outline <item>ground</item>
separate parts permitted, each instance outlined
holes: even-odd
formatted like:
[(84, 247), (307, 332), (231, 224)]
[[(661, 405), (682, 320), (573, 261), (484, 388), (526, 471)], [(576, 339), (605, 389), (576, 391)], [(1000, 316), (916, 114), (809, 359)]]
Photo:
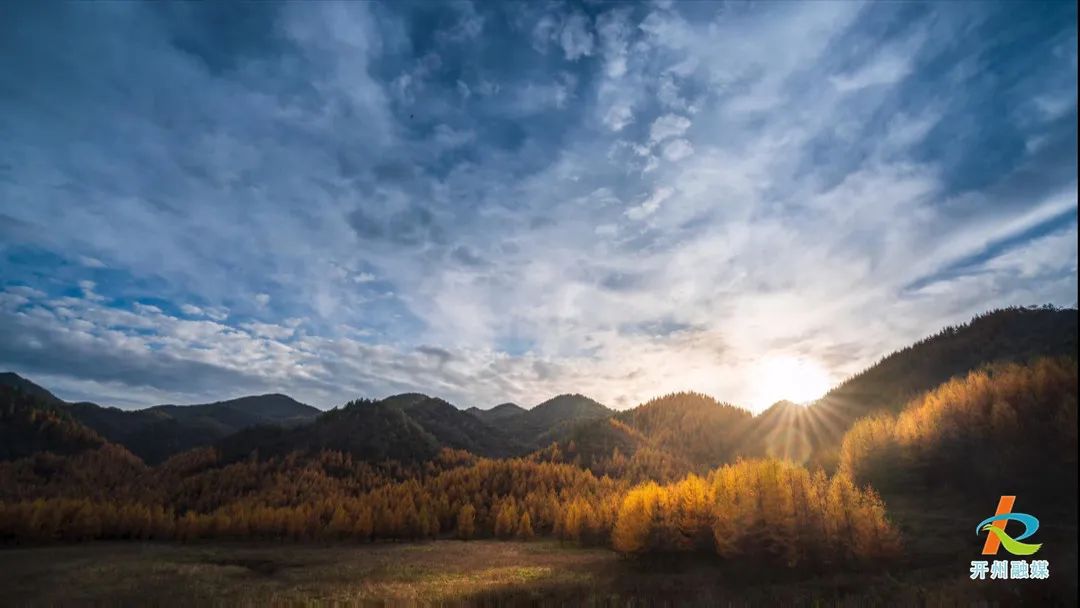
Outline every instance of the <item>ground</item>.
[(701, 558), (643, 562), (625, 559), (605, 549), (564, 546), (552, 541), (518, 542), (445, 540), (425, 543), (349, 544), (317, 545), (266, 543), (109, 543), (0, 549), (0, 585), (3, 605), (120, 604), (190, 605), (207, 603), (257, 605), (280, 604), (481, 604), (485, 605), (546, 604), (804, 605), (893, 605), (898, 604), (965, 605), (984, 598), (1006, 605), (1037, 599), (1040, 588), (1032, 584), (1021, 590), (966, 581), (966, 571), (952, 572), (938, 568), (908, 569), (900, 577), (887, 570), (822, 577), (765, 569), (746, 569)]

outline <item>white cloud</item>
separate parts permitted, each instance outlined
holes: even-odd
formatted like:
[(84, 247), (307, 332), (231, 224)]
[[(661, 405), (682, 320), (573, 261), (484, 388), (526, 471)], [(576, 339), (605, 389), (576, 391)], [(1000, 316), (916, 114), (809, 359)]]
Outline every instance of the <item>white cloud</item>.
[(594, 48), (594, 38), (590, 28), (589, 18), (582, 13), (574, 13), (565, 19), (561, 31), (558, 36), (559, 43), (567, 60), (574, 61), (580, 58), (592, 55)]
[(842, 92), (857, 91), (868, 87), (895, 84), (911, 72), (910, 58), (894, 55), (885, 55), (851, 73), (834, 76), (830, 78), (831, 84)]
[(604, 123), (611, 130), (617, 132), (621, 130), (633, 122), (633, 113), (631, 108), (626, 105), (618, 104), (610, 107), (604, 117)]
[(88, 256), (80, 256), (78, 259), (80, 264), (86, 267), (98, 269), (99, 268), (105, 268), (106, 266), (102, 261), (96, 258)]
[(668, 138), (680, 136), (686, 132), (691, 125), (691, 121), (684, 116), (673, 114), (666, 114), (656, 119), (652, 124), (650, 128), (650, 143), (658, 143)]
[(639, 220), (649, 216), (656, 212), (662, 204), (674, 194), (674, 188), (665, 187), (659, 189), (654, 192), (640, 204), (627, 210), (625, 215), (632, 220)]
[(461, 147), (475, 140), (476, 135), (474, 131), (470, 130), (457, 130), (447, 125), (439, 125), (435, 127), (434, 137), (434, 141), (444, 148), (452, 149)]
[(671, 140), (664, 144), (662, 153), (665, 159), (671, 162), (676, 162), (690, 156), (694, 151), (693, 147), (690, 142), (684, 139)]

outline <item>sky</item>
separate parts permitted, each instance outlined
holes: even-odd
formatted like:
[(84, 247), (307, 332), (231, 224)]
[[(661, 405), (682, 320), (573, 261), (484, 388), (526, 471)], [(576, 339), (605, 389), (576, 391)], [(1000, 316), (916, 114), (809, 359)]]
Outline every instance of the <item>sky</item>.
[(356, 398), (419, 390), (467, 408), (511, 401), (530, 406), (559, 393), (579, 392), (620, 410), (669, 391), (696, 390), (757, 411), (789, 395), (791, 370), (807, 370), (813, 386), (837, 383), (891, 351), (986, 310), (1011, 305), (1077, 306), (1077, 16), (1075, 3), (601, 3), (465, 2), (367, 3), (0, 3), (0, 368), (19, 372), (64, 397), (129, 408), (158, 403), (192, 403), (277, 391), (326, 409)]

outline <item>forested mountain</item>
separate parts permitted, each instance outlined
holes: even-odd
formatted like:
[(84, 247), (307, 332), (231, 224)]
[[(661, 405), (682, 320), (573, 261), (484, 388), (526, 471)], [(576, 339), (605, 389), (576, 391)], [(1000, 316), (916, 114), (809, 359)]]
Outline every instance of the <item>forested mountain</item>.
[(537, 458), (561, 462), (576, 462), (597, 472), (636, 471), (635, 475), (668, 477), (689, 470), (703, 470), (744, 457), (772, 456), (834, 468), (842, 437), (857, 419), (880, 411), (895, 412), (911, 399), (948, 380), (989, 364), (1073, 353), (1077, 344), (1077, 310), (1012, 308), (980, 315), (967, 324), (949, 328), (890, 355), (840, 385), (810, 407), (780, 401), (758, 415), (698, 393), (677, 393), (660, 397), (618, 414), (580, 394), (562, 394), (527, 410), (509, 402), (487, 410), (461, 410), (443, 400), (419, 393), (397, 394), (378, 401), (360, 400), (326, 414), (283, 395), (264, 395), (193, 406), (163, 405), (133, 412), (86, 403), (66, 404), (44, 389), (12, 373), (0, 375), (0, 384), (11, 386), (61, 410), (109, 441), (123, 445), (151, 465), (192, 447), (214, 444), (231, 456), (284, 454), (290, 451), (339, 450), (365, 460), (424, 460), (445, 447), (488, 457), (522, 456), (555, 445), (555, 452), (537, 453)]
[(327, 450), (340, 452), (362, 460), (377, 462), (388, 460), (408, 462), (423, 461), (434, 457), (439, 451), (439, 441), (396, 403), (359, 400), (322, 414), (311, 423), (290, 428), (278, 426), (262, 426), (246, 429), (219, 441), (216, 446), (225, 462), (233, 462), (255, 454), (262, 459), (281, 456), (294, 452), (310, 453)]
[(0, 385), (5, 385), (39, 397), (43, 403), (52, 404), (109, 441), (121, 444), (148, 463), (158, 463), (172, 455), (198, 446), (207, 445), (243, 429), (260, 425), (295, 425), (313, 420), (321, 411), (280, 394), (259, 395), (212, 403), (182, 406), (174, 405), (161, 405), (139, 410), (123, 410), (87, 402), (67, 403), (57, 398), (45, 389), (13, 373), (0, 374)]
[(103, 446), (106, 442), (100, 435), (80, 423), (63, 410), (55, 406), (55, 402), (43, 399), (38, 391), (25, 391), (0, 384), (0, 461), (17, 459), (41, 452), (49, 452), (60, 455), (70, 455)]
[(57, 403), (62, 401), (46, 389), (12, 372), (4, 372), (0, 374), (0, 386), (5, 386), (36, 397), (40, 400), (47, 403)]
[(206, 404), (184, 406), (166, 405), (131, 411), (85, 403), (70, 404), (69, 409), (73, 416), (111, 441), (121, 444), (149, 463), (160, 462), (172, 455), (197, 446), (206, 445), (244, 429), (262, 425), (295, 425), (313, 420), (321, 411), (280, 394), (268, 394)]
[(507, 402), (497, 405), (489, 409), (482, 409), (475, 407), (470, 407), (466, 411), (484, 422), (491, 424), (501, 423), (513, 420), (524, 414), (527, 410), (516, 404)]
[(727, 462), (732, 462), (740, 455), (747, 455), (751, 450), (743, 445), (743, 439), (753, 415), (747, 410), (717, 401), (707, 395), (696, 393), (674, 393), (654, 399), (626, 412), (620, 413), (619, 418), (654, 442), (657, 447), (664, 449), (692, 463), (706, 467), (714, 467)]
[(504, 457), (521, 454), (524, 448), (497, 426), (489, 424), (441, 399), (425, 397), (400, 408), (435, 439), (441, 447), (465, 450), (481, 456), (496, 457)]
[(881, 412), (898, 412), (913, 398), (955, 377), (963, 376), (988, 364), (1006, 362), (1029, 362), (1039, 357), (1076, 356), (1078, 341), (1078, 310), (1072, 309), (1012, 307), (985, 313), (962, 325), (946, 328), (936, 334), (889, 355), (864, 371), (848, 379), (810, 406), (804, 416), (787, 417), (794, 423), (782, 433), (794, 444), (809, 446), (813, 461), (831, 468), (836, 465), (840, 442), (844, 434), (859, 418)]
[(560, 439), (565, 439), (579, 424), (610, 417), (614, 411), (587, 397), (579, 394), (562, 394), (537, 405), (517, 416), (510, 416), (503, 420), (500, 426), (518, 443), (534, 448), (540, 448)]
[(482, 415), (460, 409), (443, 400), (418, 393), (404, 393), (376, 401), (364, 399), (351, 402), (342, 408), (324, 413), (313, 422), (290, 430), (255, 428), (225, 439), (219, 445), (227, 454), (257, 452), (261, 455), (276, 455), (295, 450), (310, 451), (325, 449), (339, 450), (369, 461), (390, 459), (414, 462), (430, 458), (441, 448), (464, 450), (480, 456), (499, 457), (520, 456), (569, 432), (580, 423), (609, 417), (611, 412), (595, 402), (579, 395), (560, 396), (533, 409), (517, 412), (505, 406), (495, 415), (496, 422), (488, 424)]
[(1046, 358), (1027, 365), (1011, 363), (994, 365), (950, 381), (910, 402), (899, 414), (885, 413), (862, 419), (844, 436), (839, 468), (861, 483), (871, 483), (877, 488), (891, 493), (948, 486), (953, 491), (966, 492), (981, 497), (995, 492), (1005, 480), (1011, 492), (1023, 493), (1027, 501), (1038, 498), (1057, 506), (1076, 505), (1076, 491), (1061, 482), (1077, 478), (1077, 424), (1078, 368), (1075, 359)]

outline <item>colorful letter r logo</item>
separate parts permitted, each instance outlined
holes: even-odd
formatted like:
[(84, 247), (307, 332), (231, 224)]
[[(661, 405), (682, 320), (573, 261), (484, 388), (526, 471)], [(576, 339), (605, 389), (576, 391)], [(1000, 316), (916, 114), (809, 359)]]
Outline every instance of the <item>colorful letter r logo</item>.
[[(982, 555), (996, 555), (1002, 544), (1008, 552), (1015, 555), (1030, 555), (1041, 549), (1041, 544), (1034, 544), (1024, 543), (1020, 541), (1033, 535), (1039, 528), (1039, 520), (1033, 516), (1023, 513), (1013, 513), (1012, 510), (1016, 496), (1001, 496), (994, 516), (988, 518), (979, 523), (976, 529), (976, 534), (985, 530), (988, 534), (982, 551)], [(1024, 533), (1013, 538), (1005, 532), (1005, 526), (1009, 520), (1021, 522), (1025, 527)]]

